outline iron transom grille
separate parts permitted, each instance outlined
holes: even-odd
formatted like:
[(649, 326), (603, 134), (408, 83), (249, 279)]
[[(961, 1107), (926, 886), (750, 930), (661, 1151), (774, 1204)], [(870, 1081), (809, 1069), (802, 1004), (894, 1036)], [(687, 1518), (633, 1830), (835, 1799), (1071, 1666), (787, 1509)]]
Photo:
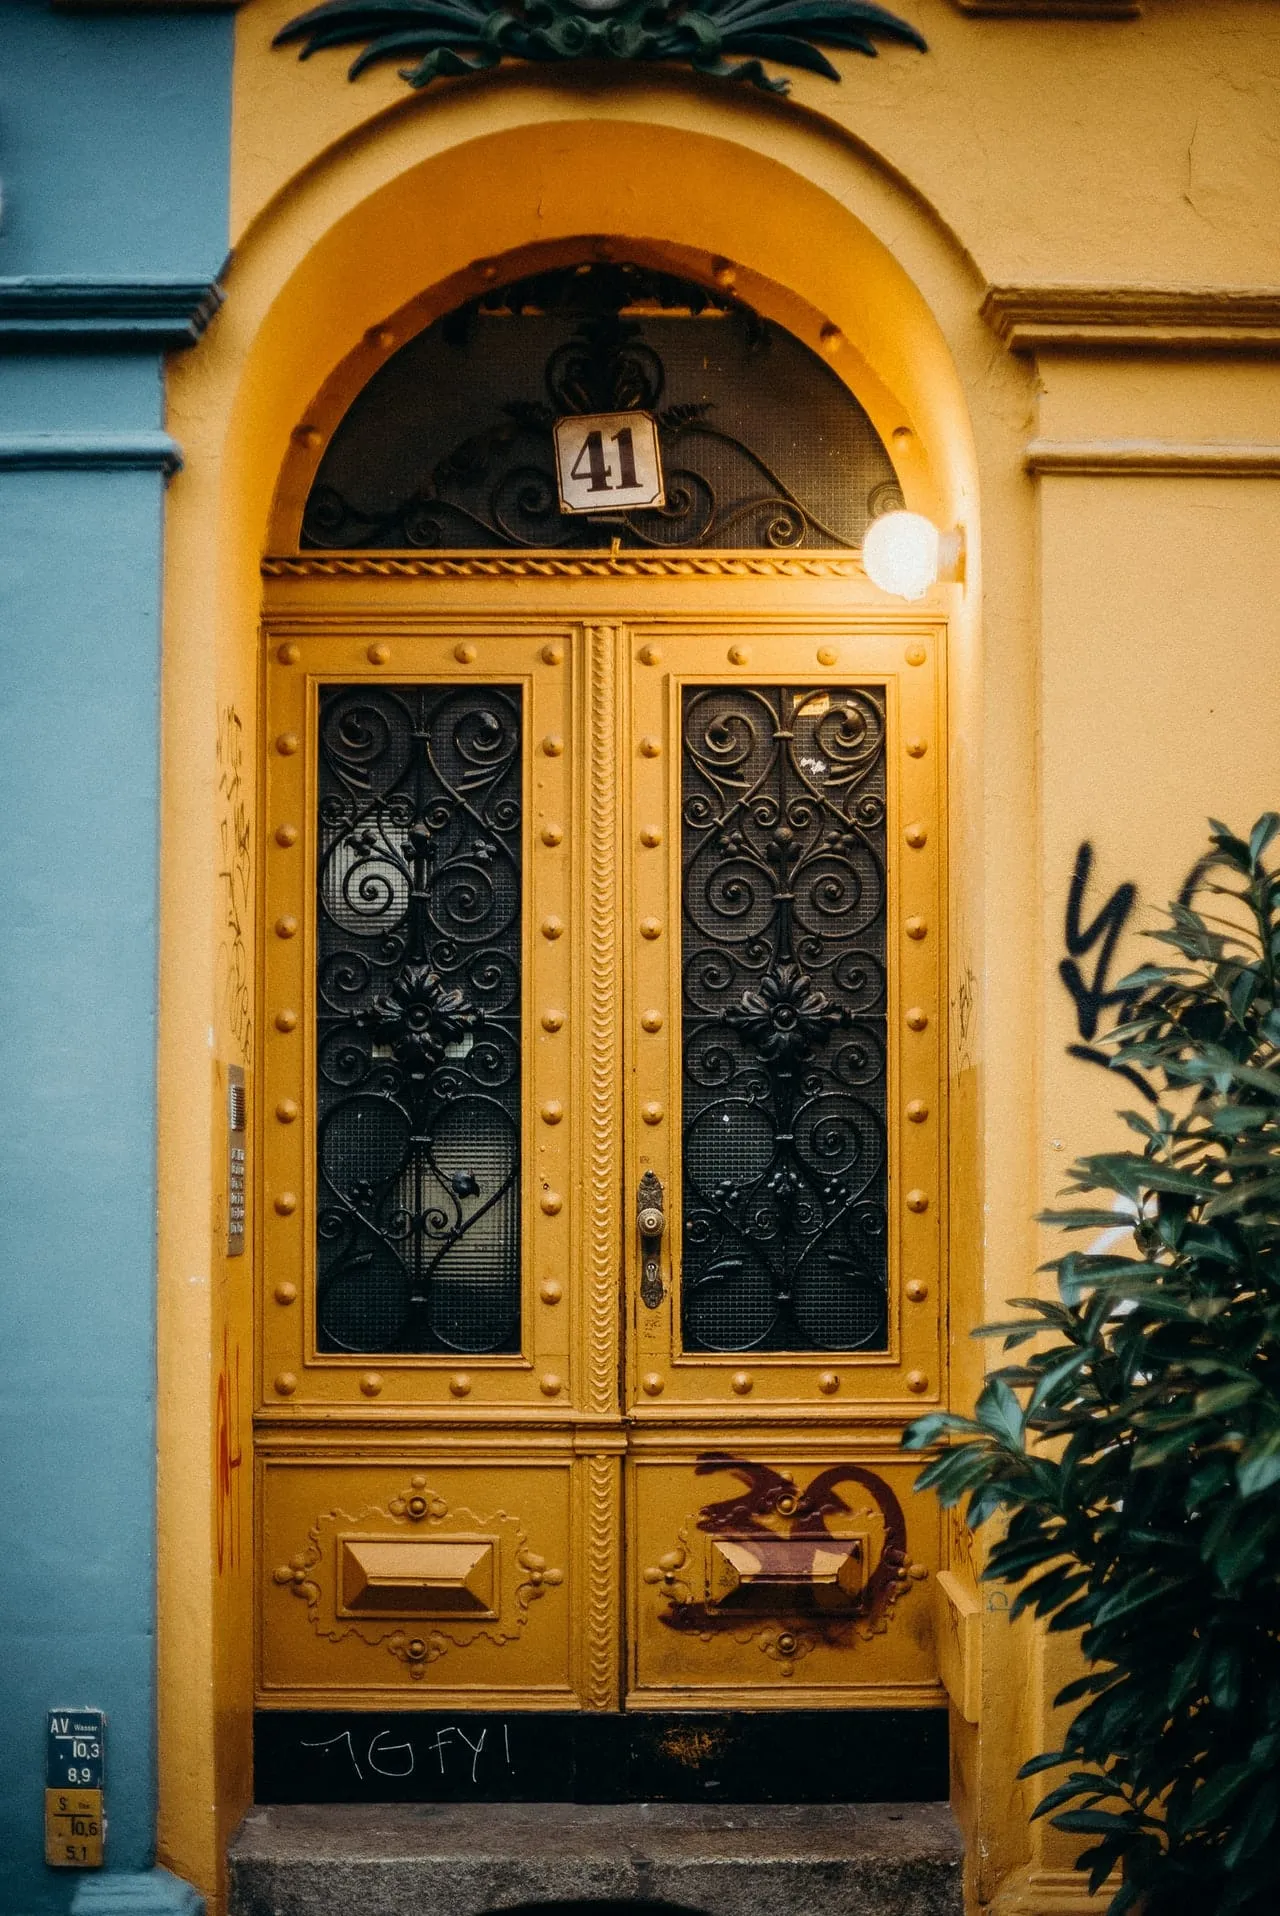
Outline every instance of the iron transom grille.
[(491, 1353), (517, 1350), (520, 1334), (522, 693), (516, 685), (323, 687), (319, 705), (317, 988), (317, 1320), (320, 1347), (334, 1352)]
[[(496, 289), (434, 323), (396, 352), (358, 394), (327, 447), (303, 514), (302, 546), (337, 549), (607, 548), (842, 548), (859, 546), (869, 520), (903, 503), (892, 463), (866, 412), (830, 367), (800, 340), (731, 296), (663, 273), (622, 263), (557, 269)], [(657, 421), (666, 485), (663, 508), (566, 517), (559, 509), (551, 428), (558, 416), (632, 410), (650, 411)]]
[(883, 1350), (887, 1333), (885, 698), (880, 687), (754, 688), (686, 686), (683, 694), (682, 853), (683, 893), (683, 1340), (688, 1352)]

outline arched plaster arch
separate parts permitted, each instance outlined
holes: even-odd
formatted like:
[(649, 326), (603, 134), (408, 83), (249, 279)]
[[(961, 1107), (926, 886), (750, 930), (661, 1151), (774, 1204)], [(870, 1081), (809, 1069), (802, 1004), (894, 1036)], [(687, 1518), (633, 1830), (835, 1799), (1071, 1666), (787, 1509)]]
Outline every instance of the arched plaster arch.
[(274, 196), (250, 226), (228, 276), (229, 303), (200, 358), (240, 361), (227, 453), (245, 455), (236, 492), (259, 505), (316, 390), (366, 333), (412, 301), (428, 319), (481, 287), (480, 262), (531, 247), (595, 235), (644, 248), (670, 247), (734, 263), (743, 294), (804, 337), (824, 323), (842, 336), (831, 363), (876, 414), (914, 430), (903, 474), (921, 506), (955, 523), (976, 520), (977, 459), (955, 334), (984, 346), (976, 315), (981, 283), (951, 234), (853, 142), (802, 120), (799, 127), (658, 88), (578, 101), (574, 114), (547, 115), (553, 88), (501, 88), (493, 100), (451, 97), (413, 115), (394, 113), (316, 159)]
[[(209, 1889), (217, 1882), (227, 1830), (247, 1800), (253, 1554), (247, 1528), (230, 1574), (214, 1560), (221, 1455), (208, 1356), (243, 1346), (240, 1405), (230, 1416), (231, 1444), (247, 1473), (251, 1434), (249, 1262), (223, 1263), (217, 1240), (223, 1140), (219, 1097), (192, 1097), (213, 1059), (253, 1058), (251, 1035), (230, 1016), (226, 979), (240, 965), (253, 980), (255, 878), (241, 871), (240, 841), (252, 848), (261, 561), (278, 478), (315, 393), (368, 332), (414, 299), (428, 318), (481, 286), (477, 260), (586, 236), (736, 266), (741, 294), (812, 343), (831, 325), (845, 342), (832, 360), (889, 435), (901, 423), (913, 438), (894, 447), (911, 502), (967, 534), (966, 586), (934, 588), (951, 621), (952, 958), (974, 983), (985, 973), (979, 932), (992, 894), (1016, 895), (1030, 824), (1010, 823), (1020, 791), (1030, 796), (1035, 671), (1026, 640), (1032, 553), (1029, 491), (1020, 464), (1028, 400), (1025, 374), (995, 350), (977, 315), (982, 288), (963, 248), (913, 192), (854, 141), (811, 117), (691, 85), (629, 83), (607, 93), (524, 75), (518, 84), (465, 88), (397, 108), (312, 155), (248, 224), (227, 279), (227, 303), (201, 347), (171, 369), (168, 421), (186, 456), (169, 498), (166, 571), (162, 885), (160, 1326), (161, 1856)], [(988, 1044), (1008, 1108), (1004, 1126), (980, 1119), (977, 1022), (953, 1062), (955, 1224), (969, 1269), (954, 1266), (970, 1321), (1031, 1257), (1021, 1054)], [(1029, 987), (1013, 938), (984, 975), (1012, 1035)], [(1007, 1230), (999, 1257), (981, 1263), (981, 1196), (998, 1161)], [(851, 598), (873, 606), (873, 588), (851, 586)]]
[(815, 310), (794, 291), (709, 251), (643, 235), (584, 234), (545, 240), (472, 262), (410, 299), (361, 335), (307, 406), (305, 420), (291, 436), (271, 509), (267, 543), (272, 554), (287, 554), (297, 549), (305, 505), (330, 439), (358, 395), (385, 362), (440, 317), (487, 290), (551, 268), (576, 265), (585, 260), (623, 259), (711, 287), (727, 284), (756, 311), (781, 324), (829, 359), (864, 408), (896, 464), (908, 506), (951, 524), (945, 470), (940, 474), (915, 423), (912, 399), (895, 393), (831, 320)]

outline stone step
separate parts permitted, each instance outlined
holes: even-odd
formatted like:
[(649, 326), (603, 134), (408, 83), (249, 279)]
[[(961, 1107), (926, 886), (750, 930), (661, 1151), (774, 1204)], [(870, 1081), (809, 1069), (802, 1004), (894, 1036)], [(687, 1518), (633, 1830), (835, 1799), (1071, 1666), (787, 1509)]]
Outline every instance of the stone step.
[(489, 1912), (567, 1905), (564, 1916), (601, 1916), (613, 1907), (641, 1916), (644, 1905), (699, 1916), (962, 1916), (961, 1844), (946, 1804), (710, 1806), (666, 1804), (589, 1805), (523, 1803), (495, 1805), (284, 1805), (254, 1808), (230, 1844), (230, 1916), (489, 1916)]

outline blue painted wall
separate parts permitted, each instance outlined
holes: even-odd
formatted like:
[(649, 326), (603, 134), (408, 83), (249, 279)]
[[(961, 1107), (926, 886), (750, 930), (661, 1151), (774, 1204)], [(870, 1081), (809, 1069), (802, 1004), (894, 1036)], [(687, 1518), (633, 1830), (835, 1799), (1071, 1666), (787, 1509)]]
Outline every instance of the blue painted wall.
[[(106, 348), (88, 330), (95, 300), (112, 307), (111, 282), (212, 282), (226, 254), (232, 16), (228, 13), (62, 14), (42, 0), (0, 0), (0, 842), (0, 1083), (4, 1092), (4, 1200), (0, 1207), (0, 1538), (0, 1910), (22, 1916), (62, 1910), (104, 1880), (43, 1866), (43, 1718), (57, 1704), (97, 1706), (109, 1712), (107, 1855), (112, 1876), (150, 1869), (154, 1829), (155, 1093), (158, 693), (163, 486), (163, 360), (155, 338)], [(66, 282), (83, 316), (57, 338), (39, 321), (5, 343), (3, 318), (35, 279)]]
[(47, 0), (4, 0), (0, 7), (0, 170), (5, 190), (0, 228), (0, 274), (214, 277), (227, 252), (231, 38), (230, 12), (55, 12)]

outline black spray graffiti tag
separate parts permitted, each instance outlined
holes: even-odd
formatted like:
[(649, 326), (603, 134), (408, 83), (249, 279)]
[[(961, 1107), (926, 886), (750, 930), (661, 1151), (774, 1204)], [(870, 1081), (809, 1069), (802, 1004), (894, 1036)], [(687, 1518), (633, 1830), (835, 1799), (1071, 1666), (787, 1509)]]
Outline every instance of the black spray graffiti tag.
[[(1137, 885), (1129, 881), (1117, 886), (1088, 923), (1082, 923), (1085, 893), (1092, 873), (1094, 848), (1087, 840), (1079, 846), (1068, 891), (1064, 928), (1065, 957), (1059, 962), (1059, 974), (1072, 999), (1081, 1041), (1066, 1047), (1070, 1056), (1107, 1068), (1126, 1078), (1150, 1102), (1158, 1102), (1158, 1094), (1132, 1067), (1112, 1064), (1110, 1056), (1094, 1044), (1104, 1013), (1115, 1013), (1106, 1029), (1113, 1030), (1142, 996), (1141, 988), (1118, 989), (1111, 981), (1117, 946), (1128, 924), (1139, 895)], [(1190, 869), (1178, 893), (1178, 903), (1187, 905), (1204, 875), (1207, 861), (1201, 859)], [(1091, 977), (1086, 978), (1078, 961), (1095, 952)]]
[[(1139, 996), (1138, 991), (1117, 989), (1110, 983), (1116, 950), (1138, 898), (1137, 886), (1129, 881), (1118, 886), (1088, 923), (1082, 923), (1085, 894), (1093, 866), (1094, 848), (1087, 840), (1079, 846), (1068, 892), (1064, 929), (1065, 956), (1059, 963), (1059, 974), (1073, 1001), (1081, 1042), (1067, 1046), (1069, 1055), (1120, 1072), (1150, 1101), (1156, 1094), (1136, 1072), (1125, 1066), (1112, 1067), (1109, 1055), (1094, 1044), (1103, 1014), (1114, 1011), (1117, 1024)], [(1091, 976), (1086, 978), (1078, 961), (1096, 952)]]

